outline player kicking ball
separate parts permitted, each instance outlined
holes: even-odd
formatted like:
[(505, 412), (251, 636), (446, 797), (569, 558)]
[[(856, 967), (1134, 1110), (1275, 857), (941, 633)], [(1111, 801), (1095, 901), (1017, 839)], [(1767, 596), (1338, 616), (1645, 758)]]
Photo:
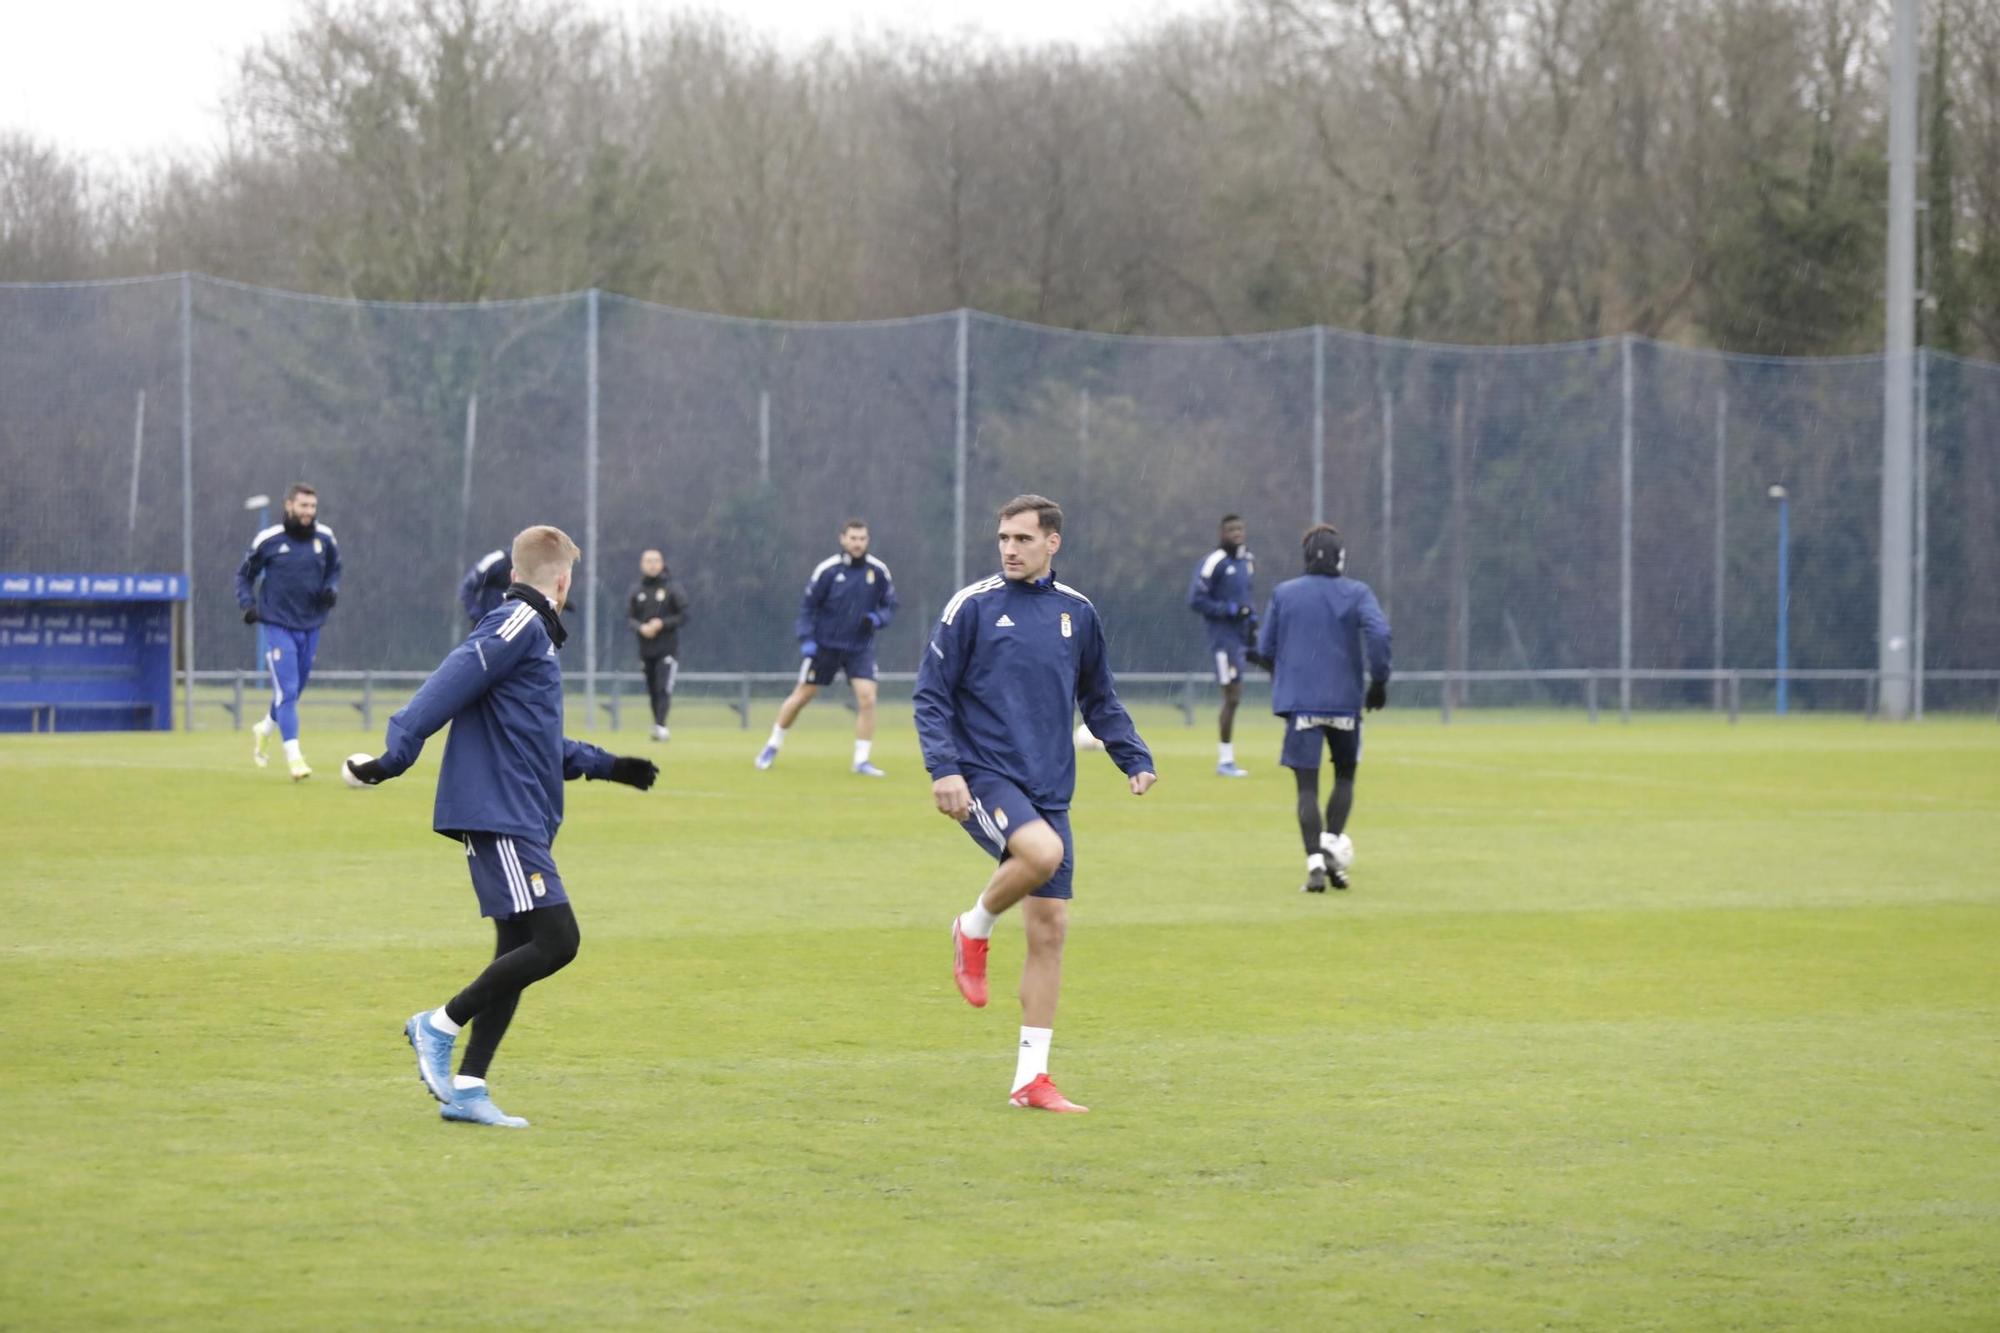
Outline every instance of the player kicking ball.
[[(409, 770), (429, 736), (452, 723), (438, 778), (433, 827), (463, 844), (481, 914), (495, 920), (496, 955), (483, 972), (443, 1006), (414, 1014), (404, 1026), (423, 1084), (442, 1105), (443, 1120), (524, 1129), (529, 1121), (504, 1114), (489, 1095), (484, 1078), (524, 989), (564, 968), (577, 954), (580, 934), (550, 849), (563, 818), (564, 780), (582, 777), (649, 789), (659, 770), (650, 760), (612, 756), (598, 747), (563, 737), (563, 687), (557, 654), (566, 636), (555, 609), (565, 602), (579, 548), (555, 527), (535, 526), (518, 534), (511, 549), (516, 582), (390, 721), (381, 757), (351, 756), (342, 767), (350, 786), (374, 786)], [(456, 1077), (449, 1066), (457, 1038), (468, 1023), (471, 1029)]]
[(1045, 497), (1024, 494), (1001, 508), (998, 538), (1002, 572), (962, 589), (948, 602), (923, 657), (915, 692), (915, 717), (937, 810), (960, 825), (998, 864), (975, 904), (951, 923), (954, 979), (963, 997), (976, 1008), (988, 1003), (987, 956), (995, 920), (1022, 903), (1027, 948), (1020, 991), (1022, 1021), (1011, 1105), (1074, 1114), (1089, 1109), (1066, 1099), (1047, 1074), (1075, 861), (1068, 810), (1075, 786), (1075, 744), (1070, 724), (1075, 708), (1127, 778), (1132, 795), (1143, 795), (1156, 781), (1152, 758), (1115, 691), (1099, 617), (1089, 599), (1053, 578), (1052, 561), (1061, 544), (1062, 510)]
[[(1312, 894), (1347, 888), (1354, 847), (1344, 832), (1352, 807), (1362, 745), (1361, 712), (1385, 708), (1391, 668), (1391, 634), (1387, 620), (1368, 584), (1345, 576), (1345, 554), (1339, 532), (1323, 523), (1308, 530), (1302, 539), (1305, 573), (1276, 587), (1262, 622), (1256, 660), (1273, 673), (1272, 710), (1286, 723), (1280, 763), (1293, 771), (1297, 788), (1297, 817), (1307, 857), (1307, 878), (1301, 890)], [(1317, 794), (1323, 741), (1333, 763), (1335, 786), (1322, 815)], [(1364, 652), (1369, 684), (1363, 692)]]

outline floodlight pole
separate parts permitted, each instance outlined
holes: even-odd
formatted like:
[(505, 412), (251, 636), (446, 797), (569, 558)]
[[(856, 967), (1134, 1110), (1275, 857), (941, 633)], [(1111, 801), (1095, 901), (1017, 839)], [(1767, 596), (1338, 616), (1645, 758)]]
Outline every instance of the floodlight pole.
[(1325, 523), (1324, 466), (1325, 435), (1324, 428), (1325, 328), (1321, 325), (1314, 325), (1313, 330), (1313, 447), (1311, 471), (1313, 524)]
[(1912, 689), (1914, 492), (1913, 453), (1915, 274), (1916, 36), (1919, 0), (1894, 0), (1890, 70), (1888, 234), (1886, 264), (1885, 348), (1878, 646), (1879, 697), (1882, 717), (1900, 722), (1910, 716)]

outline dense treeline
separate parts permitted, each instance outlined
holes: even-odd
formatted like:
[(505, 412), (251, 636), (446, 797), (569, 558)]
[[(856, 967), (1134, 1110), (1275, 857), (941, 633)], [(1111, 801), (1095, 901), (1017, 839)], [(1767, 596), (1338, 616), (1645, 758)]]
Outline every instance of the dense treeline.
[[(1247, 0), (1201, 20), (1166, 23), (1101, 52), (869, 40), (793, 56), (725, 21), (673, 18), (621, 27), (562, 5), (491, 0), (358, 0), (315, 7), (292, 32), (243, 55), (226, 152), (117, 175), (19, 137), (0, 137), (0, 280), (55, 279), (182, 269), (329, 294), (415, 300), (475, 300), (595, 286), (674, 304), (746, 315), (845, 320), (971, 306), (1051, 324), (1128, 332), (1240, 332), (1320, 322), (1388, 334), (1460, 341), (1551, 341), (1627, 330), (1749, 352), (1835, 353), (1879, 346), (1884, 188), (1886, 0)], [(1925, 46), (1927, 343), (1980, 356), (2000, 356), (2000, 8), (1985, 0), (1932, 0)]]

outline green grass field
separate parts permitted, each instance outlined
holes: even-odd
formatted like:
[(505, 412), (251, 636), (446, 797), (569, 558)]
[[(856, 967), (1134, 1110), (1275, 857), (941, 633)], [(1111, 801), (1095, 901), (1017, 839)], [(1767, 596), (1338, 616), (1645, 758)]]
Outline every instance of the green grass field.
[(535, 1123), (523, 1134), (444, 1125), (416, 1081), (399, 1025), (470, 978), (490, 948), (455, 847), (427, 831), (437, 747), (408, 779), (362, 794), (337, 783), (337, 758), (378, 738), (309, 730), (318, 777), (300, 787), (248, 765), (248, 734), (1, 739), (0, 1329), (517, 1327), (1992, 1328), (2000, 1325), (2000, 734), (1990, 718), (1889, 727), (1842, 719), (1724, 725), (1706, 716), (1615, 724), (1387, 716), (1370, 729), (1353, 893), (1303, 898), (1289, 784), (1263, 717), (1246, 727), (1249, 782), (1213, 779), (1211, 734), (1162, 709), (1141, 714), (1165, 776), (1141, 801), (1092, 755), (1076, 803), (1080, 866), (1054, 1072), (1088, 1117), (1011, 1110), (1018, 923), (995, 935), (995, 1004), (973, 1012), (951, 987), (946, 926), (989, 869), (971, 842), (932, 811), (906, 716), (885, 718), (879, 784), (845, 773), (847, 714), (818, 707), (770, 774), (721, 708), (688, 711), (669, 746), (598, 735), (663, 759), (655, 792), (577, 783), (558, 853), (585, 935), (577, 964), (529, 993), (492, 1074), (496, 1100)]

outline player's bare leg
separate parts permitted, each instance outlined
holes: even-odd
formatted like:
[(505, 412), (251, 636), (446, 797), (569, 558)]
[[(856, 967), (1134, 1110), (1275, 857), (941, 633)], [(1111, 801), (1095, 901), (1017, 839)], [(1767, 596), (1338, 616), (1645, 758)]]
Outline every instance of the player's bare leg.
[(1247, 777), (1249, 773), (1236, 765), (1233, 748), (1233, 727), (1244, 689), (1240, 677), (1222, 686), (1223, 701), (1219, 716), (1218, 775), (1228, 777)]
[(1088, 1108), (1067, 1100), (1049, 1077), (1048, 1067), (1054, 1020), (1060, 992), (1063, 950), (1067, 931), (1067, 900), (1029, 896), (1024, 900), (1023, 919), (1027, 947), (1021, 986), (1022, 1023), (1011, 1103), (1018, 1107), (1070, 1113), (1086, 1112)]
[(873, 679), (850, 679), (856, 710), (854, 759), (852, 766), (855, 773), (871, 777), (884, 777), (885, 773), (871, 763), (872, 742), (876, 720), (877, 685)]
[(988, 997), (986, 962), (989, 939), (994, 921), (1050, 879), (1060, 867), (1064, 853), (1061, 837), (1044, 821), (1037, 820), (1015, 830), (1007, 842), (1008, 856), (998, 864), (972, 910), (953, 920), (954, 976), (962, 995), (976, 1007), (984, 1007)]
[(768, 769), (774, 763), (783, 744), (785, 732), (794, 724), (801, 711), (816, 697), (819, 687), (809, 681), (802, 680), (782, 703), (774, 729), (756, 760), (757, 769)]

